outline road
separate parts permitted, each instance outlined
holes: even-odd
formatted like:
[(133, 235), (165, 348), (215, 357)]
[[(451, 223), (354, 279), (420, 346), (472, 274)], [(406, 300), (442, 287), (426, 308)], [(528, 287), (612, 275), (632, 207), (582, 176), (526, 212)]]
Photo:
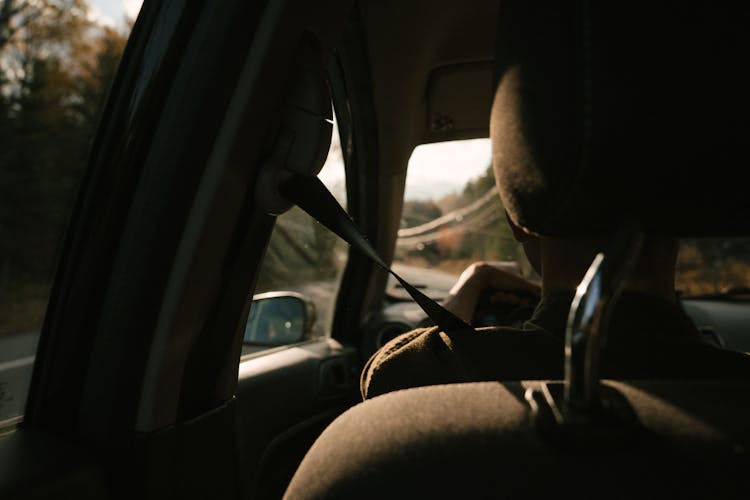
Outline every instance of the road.
[(24, 333), (6, 334), (0, 337), (0, 388), (0, 421), (16, 416), (23, 413), (28, 393), (39, 334), (38, 330)]
[[(442, 271), (406, 265), (399, 263), (394, 263), (392, 269), (409, 283), (431, 298), (438, 300), (443, 299), (451, 288), (457, 282), (458, 276)], [(391, 275), (386, 289), (389, 296), (400, 299), (410, 300), (412, 298), (408, 294)]]

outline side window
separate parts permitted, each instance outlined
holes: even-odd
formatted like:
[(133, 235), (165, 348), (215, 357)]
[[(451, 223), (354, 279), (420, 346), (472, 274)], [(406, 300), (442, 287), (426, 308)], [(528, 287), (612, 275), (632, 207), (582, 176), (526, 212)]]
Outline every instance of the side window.
[[(277, 218), (260, 272), (243, 339), (243, 354), (251, 354), (276, 346), (291, 344), (328, 336), (331, 330), (335, 302), (348, 253), (346, 244), (335, 235), (296, 206)], [(346, 207), (346, 192), (345, 171), (338, 130), (334, 120), (333, 134), (327, 158), (319, 177), (342, 205)]]
[(76, 0), (38, 1), (0, 0), (0, 148), (0, 426), (17, 421), (24, 410), (39, 336), (47, 307), (51, 284), (59, 256), (62, 238), (84, 170), (96, 125), (134, 18), (140, 6), (140, 1), (112, 2)]

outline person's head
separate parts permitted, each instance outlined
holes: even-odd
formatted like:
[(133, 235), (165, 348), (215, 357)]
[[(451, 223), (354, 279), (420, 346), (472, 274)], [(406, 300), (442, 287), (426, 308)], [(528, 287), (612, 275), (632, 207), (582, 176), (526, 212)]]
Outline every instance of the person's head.
[[(597, 253), (605, 250), (610, 239), (603, 233), (612, 229), (609, 220), (599, 208), (611, 205), (608, 193), (596, 189), (597, 183), (582, 185), (571, 162), (584, 161), (570, 145), (576, 136), (565, 129), (565, 100), (539, 101), (538, 88), (509, 57), (497, 70), (495, 95), (490, 116), (490, 132), (494, 177), (515, 239), (520, 242), (531, 265), (542, 278), (542, 295), (574, 289), (580, 282)], [(674, 299), (674, 279), (677, 251), (677, 238), (646, 238), (642, 244), (640, 257), (625, 288), (659, 295), (670, 300)], [(583, 224), (563, 214), (586, 214), (588, 220)], [(549, 98), (560, 97), (548, 88)], [(538, 113), (548, 117), (545, 121), (537, 117)], [(586, 236), (572, 237), (577, 232)], [(607, 169), (591, 169), (593, 173)], [(600, 184), (607, 179), (597, 179)]]
[[(546, 295), (574, 289), (581, 280), (596, 255), (607, 247), (608, 237), (571, 237), (567, 238), (538, 236), (518, 226), (506, 212), (506, 218), (515, 238), (522, 246), (529, 262), (534, 269), (542, 278), (542, 294)], [(641, 247), (639, 259), (626, 286), (628, 290), (658, 295), (669, 300), (674, 300), (674, 287), (678, 242), (677, 238), (660, 238), (646, 237)]]
[[(695, 211), (696, 203), (676, 204), (669, 200), (686, 200), (686, 190), (669, 188), (687, 163), (697, 164), (692, 151), (680, 162), (675, 162), (675, 148), (667, 144), (686, 144), (682, 136), (693, 135), (698, 128), (685, 119), (675, 120), (676, 110), (682, 110), (684, 99), (673, 99), (676, 108), (651, 105), (661, 103), (665, 96), (629, 64), (617, 63), (631, 60), (632, 47), (613, 33), (626, 32), (632, 25), (620, 16), (605, 17), (606, 8), (598, 11), (602, 25), (612, 26), (615, 31), (602, 30), (595, 33), (604, 43), (587, 45), (588, 58), (580, 58), (580, 38), (570, 28), (578, 23), (570, 10), (552, 2), (543, 9), (520, 0), (506, 4), (497, 30), (493, 81), (494, 95), (490, 119), (493, 169), (497, 186), (515, 238), (522, 244), (529, 261), (542, 278), (542, 294), (577, 287), (596, 254), (609, 246), (607, 233), (617, 229), (617, 222), (627, 217), (654, 234), (682, 234), (693, 229), (689, 223), (677, 228), (673, 220), (686, 220), (685, 210)], [(627, 288), (674, 298), (674, 279), (678, 239), (647, 237)], [(674, 67), (664, 66), (658, 52), (642, 51), (638, 53), (665, 82), (684, 81), (671, 74)], [(661, 122), (643, 119), (645, 110), (649, 117), (653, 110), (672, 126), (665, 133)], [(548, 38), (528, 38), (529, 24), (547, 32)], [(661, 44), (661, 31), (648, 33)], [(686, 43), (693, 39), (692, 34), (685, 32)], [(552, 39), (570, 43), (548, 43)], [(607, 47), (607, 57), (600, 51)]]

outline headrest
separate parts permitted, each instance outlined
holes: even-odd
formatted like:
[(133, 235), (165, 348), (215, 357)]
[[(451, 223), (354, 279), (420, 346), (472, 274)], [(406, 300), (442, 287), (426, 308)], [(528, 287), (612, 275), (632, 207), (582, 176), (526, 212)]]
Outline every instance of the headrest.
[(647, 234), (678, 236), (728, 236), (750, 234), (750, 189), (742, 174), (748, 166), (750, 135), (750, 80), (746, 62), (750, 51), (750, 9), (746, 2), (675, 2), (662, 0), (642, 3), (544, 0), (540, 1), (508, 0), (500, 6), (495, 72), (498, 83), (492, 110), (493, 163), (502, 199), (512, 221), (536, 234), (564, 236), (607, 233), (626, 218), (639, 224)]

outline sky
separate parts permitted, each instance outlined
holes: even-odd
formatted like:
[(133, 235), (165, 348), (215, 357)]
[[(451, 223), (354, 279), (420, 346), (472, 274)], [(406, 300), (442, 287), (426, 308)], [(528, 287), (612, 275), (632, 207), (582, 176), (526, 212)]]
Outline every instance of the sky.
[(412, 154), (408, 163), (406, 184), (405, 199), (437, 199), (452, 192), (460, 191), (467, 182), (483, 174), (491, 161), (491, 148), (489, 139), (475, 139), (470, 140), (435, 143), (418, 146)]
[[(436, 199), (452, 192), (459, 192), (468, 181), (477, 177), (483, 173), (490, 162), (490, 146), (488, 138), (475, 140), (459, 141), (418, 146), (410, 158), (406, 183), (405, 199)], [(143, 0), (89, 0), (91, 18), (100, 23), (115, 27), (123, 27), (125, 16), (135, 18), (141, 6)], [(325, 168), (321, 177), (329, 186), (343, 180), (343, 168)]]
[[(451, 193), (460, 193), (467, 182), (482, 175), (491, 162), (491, 146), (489, 138), (443, 142), (420, 145), (416, 147), (408, 161), (406, 184), (404, 196), (405, 200), (437, 200)], [(319, 175), (324, 184), (335, 193), (339, 192), (343, 189), (344, 169), (335, 115), (332, 140), (327, 159)]]
[(90, 10), (90, 17), (100, 23), (115, 27), (121, 27), (124, 22), (125, 16), (135, 18), (140, 8), (143, 0), (89, 0)]

